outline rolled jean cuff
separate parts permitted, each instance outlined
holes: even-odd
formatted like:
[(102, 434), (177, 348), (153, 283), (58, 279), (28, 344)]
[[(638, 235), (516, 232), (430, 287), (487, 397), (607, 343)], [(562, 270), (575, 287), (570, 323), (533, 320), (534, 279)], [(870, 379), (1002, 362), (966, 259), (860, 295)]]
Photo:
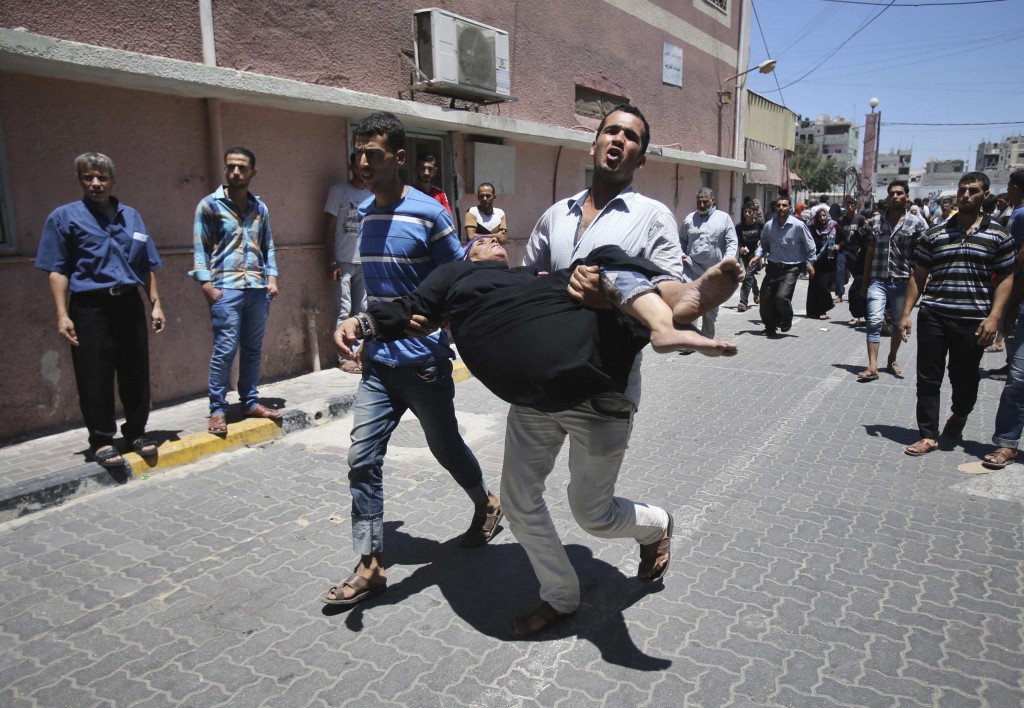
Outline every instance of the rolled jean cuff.
[(1017, 450), (1019, 445), (1019, 439), (1013, 440), (1005, 438), (1001, 438), (997, 435), (993, 435), (992, 442), (998, 447)]
[(380, 554), (383, 550), (383, 514), (370, 517), (358, 517), (353, 515), (352, 524), (353, 550), (360, 555)]

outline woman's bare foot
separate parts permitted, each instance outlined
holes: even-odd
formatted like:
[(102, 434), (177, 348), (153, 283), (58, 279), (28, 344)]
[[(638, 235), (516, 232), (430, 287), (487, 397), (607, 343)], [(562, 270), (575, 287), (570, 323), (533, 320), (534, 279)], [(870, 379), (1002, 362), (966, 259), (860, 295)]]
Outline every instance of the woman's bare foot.
[(700, 316), (727, 301), (743, 281), (744, 275), (743, 266), (734, 258), (726, 258), (710, 268), (695, 281), (690, 283), (660, 282), (658, 286), (663, 298), (673, 311), (673, 321), (677, 324), (689, 324), (695, 322)]
[(660, 330), (651, 333), (650, 341), (655, 352), (660, 353), (687, 350), (695, 350), (707, 356), (731, 356), (736, 354), (738, 350), (737, 346), (727, 341), (707, 338), (692, 329), (675, 329), (671, 330)]

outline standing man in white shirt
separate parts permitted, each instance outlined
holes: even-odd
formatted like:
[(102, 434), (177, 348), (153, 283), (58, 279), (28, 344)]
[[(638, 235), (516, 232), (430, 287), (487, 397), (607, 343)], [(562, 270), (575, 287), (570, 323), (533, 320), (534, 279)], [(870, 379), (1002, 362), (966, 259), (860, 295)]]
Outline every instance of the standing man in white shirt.
[[(360, 204), (374, 195), (365, 187), (357, 171), (354, 152), (350, 154), (349, 164), (350, 180), (330, 187), (325, 206), (325, 249), (329, 260), (327, 273), (335, 288), (336, 329), (344, 319), (366, 311), (366, 294), (359, 250), (359, 230), (361, 219), (358, 209)], [(357, 360), (338, 360), (341, 370), (350, 373), (361, 373), (361, 363)]]
[(493, 184), (485, 182), (480, 184), (477, 191), (478, 205), (470, 208), (466, 215), (465, 221), (466, 239), (467, 243), (478, 236), (485, 235), (494, 235), (500, 244), (508, 243), (506, 216), (504, 210), (494, 207), (495, 189)]
[[(695, 280), (708, 269), (728, 257), (736, 258), (738, 251), (738, 239), (733, 221), (725, 211), (717, 210), (715, 194), (711, 189), (704, 187), (697, 191), (696, 200), (697, 210), (686, 216), (679, 232), (685, 275), (691, 280)], [(708, 338), (714, 338), (718, 307), (703, 314), (701, 322), (701, 333)]]

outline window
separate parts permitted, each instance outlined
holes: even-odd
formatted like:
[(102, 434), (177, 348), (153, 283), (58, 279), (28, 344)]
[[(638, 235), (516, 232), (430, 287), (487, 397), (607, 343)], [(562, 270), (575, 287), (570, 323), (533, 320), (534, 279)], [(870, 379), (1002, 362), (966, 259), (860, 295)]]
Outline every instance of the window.
[(705, 2), (714, 7), (718, 9), (724, 13), (728, 13), (728, 0), (705, 0)]
[(577, 85), (575, 92), (575, 113), (579, 115), (594, 118), (600, 120), (617, 105), (624, 103), (629, 103), (629, 100), (623, 97)]

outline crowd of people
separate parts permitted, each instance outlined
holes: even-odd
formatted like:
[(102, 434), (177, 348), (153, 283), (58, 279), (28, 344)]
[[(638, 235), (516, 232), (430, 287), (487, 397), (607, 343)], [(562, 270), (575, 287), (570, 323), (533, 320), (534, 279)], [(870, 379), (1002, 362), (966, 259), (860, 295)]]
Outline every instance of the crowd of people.
[[(904, 451), (917, 456), (937, 450), (939, 436), (959, 438), (977, 397), (981, 354), (1004, 333), (1008, 372), (986, 465), (999, 469), (1014, 460), (1024, 424), (1024, 318), (1019, 318), (1024, 280), (1014, 281), (1024, 237), (1024, 171), (1013, 173), (1007, 193), (991, 201), (984, 173), (964, 174), (955, 202), (911, 203), (906, 182), (892, 182), (880, 210), (861, 214), (851, 199), (839, 208), (824, 197), (810, 209), (779, 196), (766, 215), (756, 199), (744, 202), (739, 225), (717, 206), (713, 189), (696, 192), (696, 209), (678, 225), (669, 207), (634, 190), (633, 177), (645, 164), (651, 127), (638, 108), (624, 103), (603, 117), (592, 144), (592, 186), (553, 204), (531, 231), (521, 267), (508, 263), (506, 215), (494, 205), (495, 185), (481, 183), (460, 235), (444, 192), (433, 185), (437, 161), (430, 155), (416, 156), (414, 185), (402, 181), (408, 156), (404, 125), (390, 113), (374, 113), (356, 124), (348, 180), (331, 188), (324, 208), (327, 275), (335, 285), (336, 341), (345, 371), (360, 374), (347, 459), (355, 569), (323, 597), (327, 604), (353, 605), (387, 590), (384, 556), (384, 465), (389, 439), (407, 410), (418, 416), (432, 454), (469, 498), (473, 517), (458, 543), (470, 549), (490, 542), (504, 517), (540, 581), (540, 601), (510, 621), (511, 636), (528, 637), (573, 614), (581, 603), (580, 585), (544, 501), (545, 481), (568, 437), (568, 505), (581, 528), (601, 538), (630, 538), (639, 546), (638, 578), (659, 581), (669, 567), (674, 520), (668, 509), (615, 495), (616, 485), (640, 400), (640, 349), (729, 356), (737, 346), (715, 338), (717, 310), (742, 285), (738, 310), (747, 311), (752, 293), (767, 337), (781, 337), (793, 327), (795, 285), (802, 274), (808, 277), (806, 316), (823, 320), (847, 298), (854, 326), (866, 321), (867, 366), (858, 376), (864, 383), (877, 380), (881, 336), (890, 336), (886, 372), (903, 376), (897, 353), (913, 329), (912, 310), (918, 303), (917, 420), (921, 438)], [(154, 272), (162, 263), (139, 213), (114, 198), (115, 166), (105, 154), (85, 153), (75, 160), (84, 199), (56, 208), (44, 225), (35, 267), (48, 272), (60, 336), (69, 342), (90, 448), (100, 464), (111, 468), (125, 463), (115, 444), (114, 375), (127, 418), (121, 433), (140, 456), (158, 455), (158, 445), (146, 436), (149, 401), (147, 330), (164, 331), (165, 321)], [(225, 152), (225, 183), (198, 204), (194, 224), (194, 278), (209, 303), (214, 342), (210, 363), (208, 432), (226, 434), (226, 396), (233, 359), (239, 357), (238, 392), (244, 415), (277, 420), (282, 414), (259, 403), (260, 350), (271, 301), (278, 295), (277, 267), (267, 205), (248, 190), (257, 172), (253, 151), (237, 146)], [(460, 433), (455, 414), (449, 327), (470, 370), (509, 404), (499, 498)], [(952, 414), (939, 433), (939, 390), (947, 357), (953, 391)], [(140, 289), (151, 303), (148, 324)]]

